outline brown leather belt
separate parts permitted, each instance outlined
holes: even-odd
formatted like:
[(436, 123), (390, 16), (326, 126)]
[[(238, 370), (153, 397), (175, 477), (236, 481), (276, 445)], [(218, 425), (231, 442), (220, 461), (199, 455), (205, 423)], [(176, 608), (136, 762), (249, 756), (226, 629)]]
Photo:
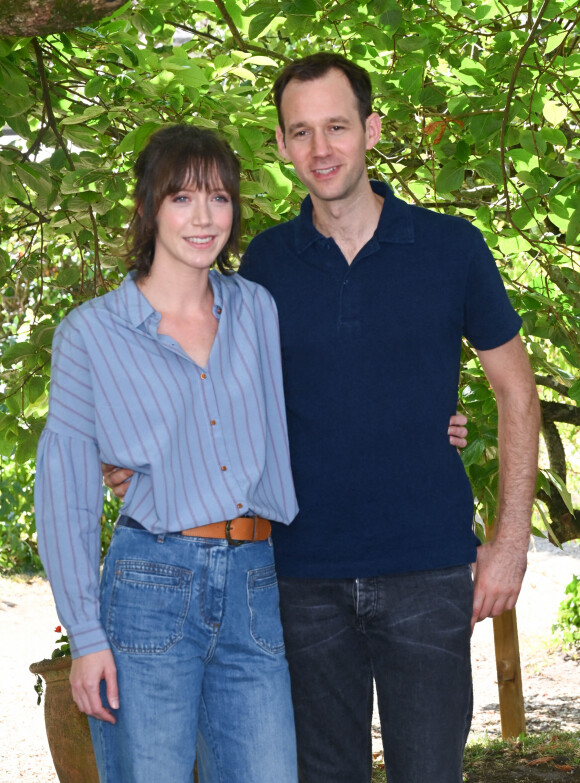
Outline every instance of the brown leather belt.
[(239, 543), (261, 541), (267, 540), (271, 534), (271, 524), (267, 519), (257, 516), (245, 516), (235, 518), (231, 520), (212, 523), (202, 526), (180, 531), (182, 535), (194, 537), (225, 539), (231, 544), (235, 545)]

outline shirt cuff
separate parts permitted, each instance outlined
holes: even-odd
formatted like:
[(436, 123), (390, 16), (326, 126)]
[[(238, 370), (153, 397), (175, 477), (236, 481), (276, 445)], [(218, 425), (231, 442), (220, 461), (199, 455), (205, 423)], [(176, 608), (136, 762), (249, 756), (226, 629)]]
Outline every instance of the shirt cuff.
[(76, 627), (73, 631), (69, 631), (69, 640), (73, 659), (110, 648), (106, 634), (100, 623), (96, 622)]

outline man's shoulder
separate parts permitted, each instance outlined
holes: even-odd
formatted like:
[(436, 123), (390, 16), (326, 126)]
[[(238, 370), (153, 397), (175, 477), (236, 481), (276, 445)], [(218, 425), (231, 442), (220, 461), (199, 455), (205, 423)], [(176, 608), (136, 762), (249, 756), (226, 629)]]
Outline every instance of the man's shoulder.
[(294, 236), (296, 228), (297, 217), (292, 218), (281, 222), (262, 231), (253, 238), (247, 247), (246, 254), (251, 254), (257, 250), (261, 250), (265, 248), (272, 248), (282, 244), (286, 245), (291, 241)]
[(421, 229), (427, 228), (444, 233), (449, 231), (458, 232), (465, 236), (476, 236), (481, 232), (465, 217), (442, 212), (429, 207), (425, 207), (419, 204), (405, 204), (416, 226)]

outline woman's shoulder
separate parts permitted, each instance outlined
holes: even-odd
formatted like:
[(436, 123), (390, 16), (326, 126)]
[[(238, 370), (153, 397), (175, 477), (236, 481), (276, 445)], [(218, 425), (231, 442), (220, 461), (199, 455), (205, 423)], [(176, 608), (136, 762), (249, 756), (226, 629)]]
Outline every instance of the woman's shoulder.
[(271, 294), (261, 285), (248, 280), (237, 273), (227, 275), (219, 274), (219, 282), (224, 292), (228, 292), (230, 295), (239, 296), (246, 300), (256, 300), (262, 302), (274, 302)]

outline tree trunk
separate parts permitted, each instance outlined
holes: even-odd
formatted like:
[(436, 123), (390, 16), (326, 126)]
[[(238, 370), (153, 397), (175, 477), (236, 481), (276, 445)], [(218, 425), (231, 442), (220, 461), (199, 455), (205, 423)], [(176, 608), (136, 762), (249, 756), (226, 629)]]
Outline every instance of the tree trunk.
[(0, 0), (0, 35), (25, 37), (42, 36), (67, 30), (93, 23), (100, 19), (109, 15), (127, 0), (17, 0)]

